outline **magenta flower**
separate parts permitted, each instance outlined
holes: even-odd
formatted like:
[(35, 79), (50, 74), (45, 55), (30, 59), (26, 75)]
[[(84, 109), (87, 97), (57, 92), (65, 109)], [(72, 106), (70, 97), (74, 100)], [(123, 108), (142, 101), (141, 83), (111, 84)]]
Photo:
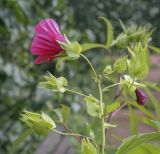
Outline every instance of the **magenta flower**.
[(32, 43), (31, 49), (31, 53), (38, 56), (35, 61), (35, 64), (39, 64), (43, 62), (52, 60), (53, 58), (59, 56), (57, 55), (64, 51), (62, 47), (60, 46), (60, 42), (63, 43), (67, 43), (67, 41), (63, 35), (61, 33), (59, 29), (59, 27), (55, 20), (51, 19), (43, 19), (45, 20), (41, 20), (35, 27), (35, 36)]
[(137, 88), (135, 91), (137, 98), (137, 100), (136, 100), (139, 105), (145, 105), (146, 101), (147, 101), (148, 97), (143, 91)]

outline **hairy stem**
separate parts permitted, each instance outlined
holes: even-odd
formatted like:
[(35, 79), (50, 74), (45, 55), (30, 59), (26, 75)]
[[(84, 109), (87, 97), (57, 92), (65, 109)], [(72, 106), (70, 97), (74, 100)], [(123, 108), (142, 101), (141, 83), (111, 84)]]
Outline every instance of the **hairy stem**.
[[(119, 86), (120, 86), (119, 82), (120, 84), (121, 73), (119, 73), (117, 79), (117, 84), (115, 88), (113, 100), (113, 102), (121, 95), (119, 91)], [(112, 113), (110, 113), (108, 118), (107, 123), (110, 123), (112, 119)], [(107, 136), (108, 129), (106, 129), (106, 134)]]
[(105, 124), (104, 126), (105, 122), (104, 114), (103, 107), (103, 98), (102, 93), (101, 82), (101, 78), (98, 82), (98, 86), (100, 97), (100, 105), (101, 119), (101, 128), (102, 136), (100, 150), (101, 154), (104, 154), (105, 146)]

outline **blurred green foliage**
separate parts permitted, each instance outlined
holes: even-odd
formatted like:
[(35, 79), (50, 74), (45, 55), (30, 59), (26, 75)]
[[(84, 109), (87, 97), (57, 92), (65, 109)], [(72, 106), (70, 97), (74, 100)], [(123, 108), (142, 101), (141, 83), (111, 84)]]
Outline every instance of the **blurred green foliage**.
[[(42, 110), (49, 110), (60, 105), (60, 103), (71, 104), (73, 111), (76, 112), (80, 108), (84, 108), (80, 102), (84, 101), (77, 96), (72, 97), (65, 94), (63, 98), (62, 95), (55, 95), (39, 89), (37, 86), (41, 75), (45, 73), (48, 69), (53, 74), (59, 75), (65, 72), (67, 78), (71, 86), (75, 87), (74, 81), (78, 81), (76, 89), (78, 90), (81, 88), (88, 93), (95, 88), (91, 81), (90, 83), (85, 79), (89, 77), (90, 72), (88, 66), (84, 61), (80, 60), (77, 62), (71, 62), (60, 65), (59, 71), (55, 71), (55, 61), (37, 66), (33, 64), (34, 58), (29, 51), (34, 32), (34, 27), (36, 23), (43, 18), (53, 18), (57, 20), (60, 25), (62, 30), (71, 41), (88, 42), (105, 42), (105, 27), (102, 22), (97, 18), (100, 16), (104, 16), (111, 20), (117, 34), (121, 29), (117, 20), (120, 19), (127, 25), (137, 24), (140, 25), (146, 25), (153, 28), (159, 26), (160, 6), (160, 0), (112, 0), (108, 1), (104, 0), (83, 0), (79, 1), (71, 0), (7, 0), (1, 0), (0, 3), (0, 153), (3, 154), (9, 151), (12, 142), (24, 129), (20, 123), (19, 118), (19, 114), (25, 109), (37, 111)], [(97, 65), (98, 69), (102, 69), (99, 66), (98, 61), (105, 65), (109, 64), (113, 57), (114, 53), (107, 53), (103, 51), (97, 54), (95, 49), (94, 52), (89, 52), (87, 53), (94, 65)], [(36, 141), (40, 139), (35, 136), (31, 136), (21, 146), (18, 153), (25, 154), (32, 154), (36, 147), (36, 144), (32, 144), (31, 140)], [(160, 41), (160, 28), (152, 35), (156, 46)], [(82, 123), (77, 126), (71, 126), (76, 130), (82, 133), (83, 129)], [(72, 118), (72, 120), (77, 120), (85, 113), (82, 111), (77, 117)], [(75, 102), (73, 107), (72, 102)], [(104, 56), (108, 54), (110, 56)]]

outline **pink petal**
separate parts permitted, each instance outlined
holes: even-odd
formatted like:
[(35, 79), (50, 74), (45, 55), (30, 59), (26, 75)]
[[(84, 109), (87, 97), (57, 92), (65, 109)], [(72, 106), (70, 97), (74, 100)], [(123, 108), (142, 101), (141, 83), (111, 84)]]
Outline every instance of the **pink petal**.
[(43, 55), (50, 54), (54, 55), (62, 51), (63, 50), (52, 50), (35, 47), (33, 47), (31, 48), (32, 54), (39, 55)]
[(37, 57), (35, 61), (35, 64), (40, 64), (45, 61), (49, 61), (47, 60), (52, 58), (51, 57), (50, 55), (41, 55)]
[(53, 43), (47, 42), (46, 40), (40, 39), (36, 37), (35, 37), (32, 43), (31, 50), (32, 54), (40, 54), (51, 53), (55, 54), (53, 53), (58, 53), (62, 51), (63, 50), (57, 42)]
[(36, 32), (36, 34), (40, 35), (38, 34), (40, 34), (46, 38), (52, 39), (55, 40), (56, 38), (56, 40), (64, 42), (65, 40), (64, 36), (61, 34), (57, 23), (56, 24), (55, 20), (51, 19), (44, 19), (46, 20), (41, 20), (39, 24), (37, 24), (35, 28)]
[(55, 20), (51, 19), (43, 19), (45, 20), (41, 20), (35, 27), (35, 36), (32, 43), (31, 50), (32, 54), (38, 55), (38, 56), (35, 61), (36, 64), (39, 64), (45, 61), (48, 61), (52, 59), (58, 55), (59, 53), (63, 51), (63, 50), (58, 42), (58, 41), (62, 42), (66, 42), (65, 38), (61, 33), (58, 25)]

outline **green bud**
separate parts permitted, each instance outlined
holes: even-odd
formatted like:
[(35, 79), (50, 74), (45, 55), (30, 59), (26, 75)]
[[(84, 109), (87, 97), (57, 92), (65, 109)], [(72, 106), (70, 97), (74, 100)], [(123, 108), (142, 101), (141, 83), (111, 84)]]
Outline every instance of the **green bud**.
[(112, 43), (112, 46), (114, 46), (114, 45), (119, 48), (127, 48), (128, 46), (132, 47), (136, 45), (139, 41), (140, 42), (144, 45), (145, 45), (149, 44), (147, 43), (152, 39), (150, 38), (153, 31), (151, 31), (146, 27), (139, 26), (139, 27), (134, 25), (130, 26), (127, 28), (124, 27), (124, 24), (123, 26), (124, 32), (120, 33), (117, 37)]
[(49, 116), (42, 112), (42, 114), (34, 113), (35, 112), (24, 111), (23, 115), (22, 113), (21, 116), (21, 120), (24, 122), (36, 132), (37, 134), (42, 135), (46, 135), (56, 127), (55, 123), (54, 122)]
[(113, 67), (115, 68), (113, 69), (119, 73), (123, 73), (126, 69), (127, 60), (127, 56), (122, 56), (124, 57), (119, 57), (115, 62)]
[(48, 72), (48, 74), (44, 76), (43, 77), (43, 81), (41, 82), (40, 83), (41, 86), (53, 91), (65, 92), (66, 91), (66, 87), (68, 83), (66, 79), (67, 78), (61, 77), (57, 78), (52, 75), (52, 74)]
[(127, 35), (123, 32), (124, 33), (120, 33), (117, 37), (112, 43), (112, 46), (114, 46), (114, 45), (119, 48), (122, 49), (120, 48), (125, 48), (127, 45)]
[(103, 71), (103, 74), (106, 76), (114, 72), (112, 69), (112, 66), (111, 65), (107, 65)]
[(73, 43), (65, 44), (64, 43), (63, 47), (66, 52), (68, 56), (69, 61), (70, 60), (74, 59), (78, 59), (82, 50), (81, 45), (77, 42), (71, 42)]
[(144, 48), (143, 45), (140, 43), (139, 43), (134, 47), (133, 52), (130, 48), (128, 49), (131, 55), (130, 61), (129, 59), (127, 62), (127, 63), (129, 74), (131, 77), (136, 78), (143, 80), (147, 75), (149, 70), (149, 57), (148, 48), (145, 46)]

